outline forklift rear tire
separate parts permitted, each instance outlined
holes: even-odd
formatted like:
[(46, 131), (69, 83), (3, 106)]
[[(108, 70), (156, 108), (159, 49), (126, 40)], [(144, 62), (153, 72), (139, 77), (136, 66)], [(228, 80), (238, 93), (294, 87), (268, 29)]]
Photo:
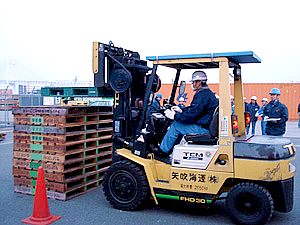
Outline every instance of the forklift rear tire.
[(250, 183), (240, 183), (234, 186), (230, 191), (227, 198), (226, 203), (227, 208), (229, 217), (237, 224), (265, 224), (272, 216), (274, 205), (273, 200), (270, 194), (266, 188), (254, 183)]
[(143, 169), (131, 162), (126, 160), (122, 160), (112, 164), (112, 165), (106, 172), (104, 176), (103, 185), (103, 190), (105, 195), (107, 199), (113, 207), (118, 209), (125, 210), (134, 210), (140, 207), (147, 197), (148, 197), (149, 189), (148, 183)]

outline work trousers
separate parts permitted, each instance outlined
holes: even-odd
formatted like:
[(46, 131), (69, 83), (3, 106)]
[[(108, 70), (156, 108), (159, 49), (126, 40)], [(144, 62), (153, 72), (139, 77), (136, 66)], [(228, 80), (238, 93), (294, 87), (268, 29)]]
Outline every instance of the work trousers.
[[(255, 131), (256, 121), (254, 123), (252, 120), (250, 124), (252, 129), (251, 128), (252, 132), (251, 131), (252, 135), (255, 135)], [(248, 127), (246, 129), (248, 135), (250, 128), (251, 127)]]
[(170, 151), (173, 147), (175, 143), (175, 142), (179, 136), (179, 135), (194, 134), (210, 134), (209, 130), (208, 130), (204, 128), (200, 125), (194, 124), (184, 124), (177, 121), (174, 121), (172, 124), (164, 137), (160, 146), (160, 148), (163, 152), (167, 153), (171, 152)]
[(265, 132), (267, 121), (264, 121), (262, 118), (261, 123), (261, 125), (262, 135), (266, 135), (266, 132)]
[(255, 122), (253, 121), (251, 121), (251, 131), (252, 135), (256, 135), (255, 134), (256, 120)]

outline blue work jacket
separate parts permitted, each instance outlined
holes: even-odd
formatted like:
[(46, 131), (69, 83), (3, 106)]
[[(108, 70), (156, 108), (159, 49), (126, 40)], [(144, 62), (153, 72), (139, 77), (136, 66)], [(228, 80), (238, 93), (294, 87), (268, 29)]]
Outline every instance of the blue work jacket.
[(286, 126), (286, 122), (288, 119), (288, 110), (286, 106), (278, 101), (277, 99), (276, 101), (272, 101), (266, 105), (265, 109), (264, 110), (264, 115), (269, 117), (270, 118), (280, 118), (280, 120), (278, 121), (268, 121), (266, 127), (266, 131), (265, 129), (266, 134), (271, 135), (276, 135), (274, 136), (283, 135), (285, 132)]
[(247, 109), (248, 107), (248, 111), (250, 114), (251, 122), (256, 122), (258, 118), (256, 117), (255, 116), (256, 112), (258, 111), (260, 107), (256, 102), (253, 104), (250, 102), (249, 104), (248, 102)]
[(204, 86), (197, 90), (193, 97), (193, 99), (190, 106), (186, 107), (187, 108), (182, 109), (182, 113), (176, 113), (174, 119), (174, 120), (187, 124), (196, 124), (200, 125), (204, 128), (208, 129), (213, 116), (214, 111), (219, 104), (219, 102), (214, 93), (210, 90), (208, 86)]
[(261, 107), (257, 112), (261, 117), (263, 120), (265, 116), (264, 112), (264, 108), (265, 110), (266, 105), (262, 105)]

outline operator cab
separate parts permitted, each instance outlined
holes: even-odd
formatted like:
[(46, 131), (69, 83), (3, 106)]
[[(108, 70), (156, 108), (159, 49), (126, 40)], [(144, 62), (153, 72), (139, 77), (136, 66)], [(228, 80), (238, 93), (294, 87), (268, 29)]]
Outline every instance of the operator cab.
[[(215, 152), (220, 148), (224, 148), (224, 142), (229, 146), (234, 142), (248, 139), (245, 128), (250, 125), (249, 115), (245, 113), (243, 97), (243, 89), (241, 75), (241, 68), (240, 64), (245, 63), (261, 63), (260, 59), (252, 52), (227, 52), (225, 53), (197, 54), (190, 55), (162, 56), (150, 56), (145, 59), (153, 62), (152, 74), (156, 74), (157, 66), (163, 66), (176, 69), (176, 74), (170, 96), (170, 105), (174, 104), (175, 95), (183, 95), (185, 88), (185, 84), (178, 85), (179, 78), (182, 70), (202, 70), (214, 68), (219, 70), (219, 91), (216, 93), (220, 96), (219, 101), (219, 105), (216, 109), (209, 127), (210, 134), (189, 134), (184, 136), (180, 143), (174, 146), (172, 160), (172, 166), (183, 166), (179, 161), (183, 162), (184, 154), (189, 151), (192, 155), (200, 156), (193, 159), (198, 160), (208, 159), (207, 163), (202, 164), (200, 163), (189, 165), (185, 164), (185, 167), (198, 168), (205, 169), (213, 157)], [(233, 116), (230, 99), (230, 90), (229, 69), (233, 67), (234, 83), (235, 109)], [(160, 143), (168, 128), (162, 128), (158, 126), (154, 128), (158, 134)]]

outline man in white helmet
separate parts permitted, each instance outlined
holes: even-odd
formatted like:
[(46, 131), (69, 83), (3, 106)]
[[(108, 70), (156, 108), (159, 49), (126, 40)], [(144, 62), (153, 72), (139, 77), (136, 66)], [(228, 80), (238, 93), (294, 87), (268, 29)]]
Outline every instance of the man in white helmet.
[(178, 106), (174, 106), (171, 110), (166, 110), (165, 113), (166, 117), (174, 120), (168, 131), (164, 137), (160, 146), (160, 148), (156, 152), (157, 155), (162, 156), (167, 156), (170, 154), (173, 147), (177, 139), (180, 135), (193, 134), (210, 134), (209, 127), (210, 123), (213, 117), (214, 112), (219, 103), (213, 92), (209, 88), (207, 85), (207, 77), (204, 71), (195, 71), (192, 76), (192, 83), (191, 87), (193, 91), (195, 91), (191, 105), (181, 110)]
[(264, 110), (268, 102), (268, 99), (266, 98), (264, 98), (261, 100), (262, 104), (261, 108), (257, 111), (255, 115), (256, 117), (261, 116), (262, 120), (261, 121), (261, 125), (262, 135), (266, 135), (265, 129), (266, 127), (267, 121), (264, 120), (265, 114), (264, 115)]
[(182, 109), (184, 109), (186, 106), (184, 104), (185, 99), (182, 97), (179, 98), (179, 102), (178, 106)]
[[(258, 118), (255, 115), (257, 111), (258, 111), (260, 107), (257, 103), (257, 98), (256, 96), (252, 96), (251, 98), (251, 102), (249, 103), (248, 103), (247, 107), (250, 114), (251, 122), (252, 135), (255, 135), (255, 129), (256, 123)], [(249, 130), (248, 131), (249, 133)]]

